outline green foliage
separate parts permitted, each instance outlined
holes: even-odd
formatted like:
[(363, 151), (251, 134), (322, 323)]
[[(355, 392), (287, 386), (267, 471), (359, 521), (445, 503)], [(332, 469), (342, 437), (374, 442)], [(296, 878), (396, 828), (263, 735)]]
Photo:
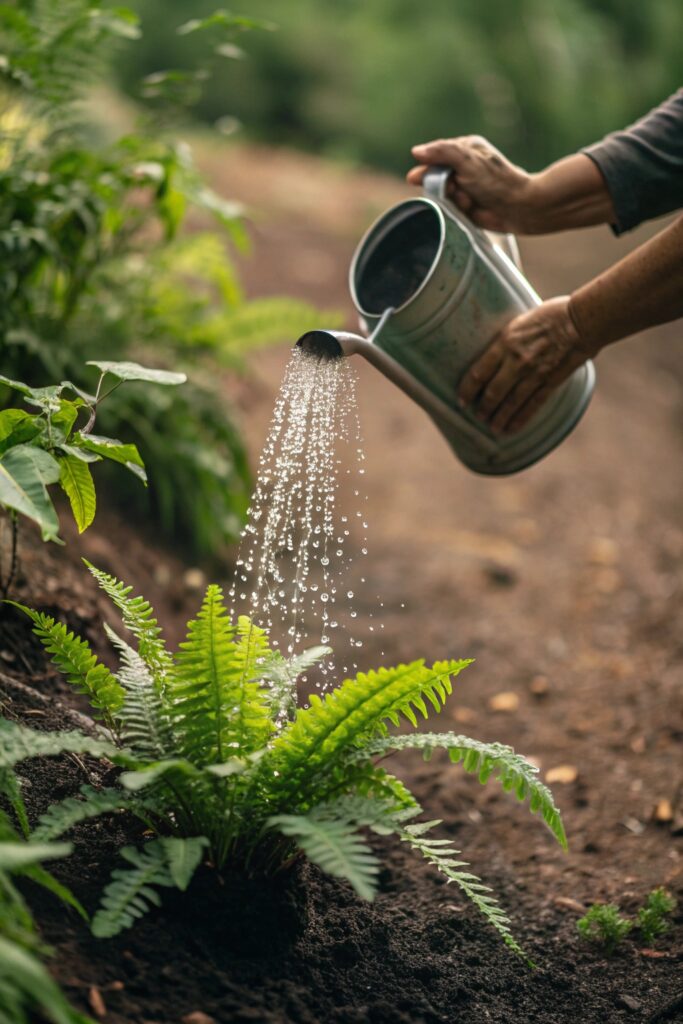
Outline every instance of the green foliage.
[(594, 904), (588, 911), (577, 923), (577, 927), (581, 936), (586, 940), (603, 948), (607, 955), (612, 955), (616, 948), (630, 932), (633, 926), (632, 922), (621, 916), (620, 907), (615, 904)]
[(636, 920), (636, 926), (640, 931), (645, 942), (650, 945), (661, 935), (668, 931), (670, 926), (666, 918), (677, 908), (677, 901), (660, 886), (648, 895), (644, 906), (639, 909)]
[(0, 1024), (29, 1024), (39, 1010), (41, 1017), (55, 1024), (93, 1024), (90, 1020), (72, 1009), (42, 963), (42, 958), (50, 952), (40, 941), (30, 911), (15, 883), (24, 877), (49, 891), (85, 916), (85, 913), (68, 889), (61, 885), (42, 865), (42, 861), (60, 858), (69, 855), (72, 849), (71, 844), (20, 840), (4, 812), (0, 811)]
[[(88, 0), (55, 3), (22, 1), (0, 4), (0, 364), (7, 376), (37, 385), (47, 380), (70, 380), (87, 389), (86, 361), (118, 360), (118, 375), (133, 383), (111, 394), (99, 421), (108, 437), (126, 436), (130, 446), (91, 437), (75, 446), (101, 458), (142, 467), (132, 453), (142, 446), (150, 473), (149, 492), (119, 478), (110, 490), (128, 514), (153, 515), (169, 536), (183, 535), (188, 547), (204, 554), (238, 535), (251, 489), (245, 450), (219, 386), (222, 368), (239, 368), (245, 350), (314, 327), (321, 317), (303, 305), (285, 300), (245, 301), (236, 277), (231, 251), (247, 244), (239, 207), (210, 190), (193, 165), (191, 152), (160, 113), (113, 142), (104, 138), (108, 126), (85, 124), (83, 98), (106, 79), (109, 56), (140, 34), (135, 16), (123, 8), (101, 9)], [(21, 505), (20, 513), (37, 515), (48, 537), (58, 534), (46, 488), (59, 481), (67, 492), (80, 527), (88, 524), (95, 508), (89, 463), (76, 452), (64, 452), (58, 468), (41, 454), (21, 448), (8, 454), (0, 471), (0, 500)], [(151, 378), (120, 368), (163, 350), (163, 360), (191, 369), (193, 383), (177, 393), (152, 393), (143, 385)], [(179, 237), (189, 213), (217, 229), (186, 238)], [(18, 492), (13, 482), (17, 472), (39, 482), (31, 493)], [(9, 418), (4, 421), (24, 436), (29, 424)], [(0, 408), (17, 400), (0, 388)], [(229, 26), (217, 24), (214, 31), (224, 33)]]
[(664, 888), (660, 887), (649, 893), (644, 904), (639, 910), (634, 921), (622, 917), (619, 906), (612, 904), (594, 904), (577, 924), (579, 931), (583, 938), (602, 947), (609, 956), (624, 939), (634, 928), (640, 931), (643, 939), (648, 945), (652, 945), (657, 938), (669, 930), (669, 922), (665, 919), (677, 908), (677, 901)]
[[(249, 36), (249, 62), (224, 59), (200, 99), (197, 111), (209, 122), (233, 114), (269, 144), (290, 144), (404, 171), (410, 164), (410, 145), (432, 138), (469, 133), (485, 134), (518, 161), (534, 169), (631, 122), (680, 86), (680, 40), (683, 34), (683, 6), (668, 0), (651, 0), (646, 4), (632, 0), (459, 0), (430, 0), (428, 17), (418, 17), (412, 0), (338, 0), (328, 3), (312, 0), (251, 0), (249, 12), (277, 21), (279, 31)], [(117, 69), (128, 87), (136, 93), (140, 76), (170, 65), (190, 68), (203, 54), (200, 38), (192, 48), (174, 30), (188, 7), (182, 0), (136, 0), (146, 35), (125, 53)], [(212, 11), (216, 0), (196, 0), (192, 8), (198, 19)]]
[[(452, 689), (452, 681), (470, 661), (440, 661), (428, 668), (423, 661), (356, 675), (322, 698), (312, 694), (309, 708), (296, 707), (296, 676), (329, 651), (321, 647), (288, 660), (270, 649), (267, 634), (244, 616), (232, 623), (219, 586), (209, 585), (201, 608), (177, 654), (167, 651), (151, 607), (121, 583), (92, 566), (90, 570), (119, 610), (137, 649), (106, 629), (121, 656), (121, 668), (107, 680), (105, 706), (110, 730), (127, 748), (81, 737), (80, 744), (128, 768), (119, 778), (121, 788), (94, 793), (91, 789), (50, 808), (38, 825), (38, 837), (55, 839), (79, 821), (122, 807), (134, 813), (159, 837), (139, 850), (126, 849), (127, 869), (116, 869), (95, 922), (96, 934), (114, 935), (158, 902), (155, 886), (187, 885), (205, 850), (210, 863), (220, 870), (226, 863), (252, 874), (280, 871), (300, 851), (330, 874), (348, 881), (363, 899), (375, 895), (378, 861), (362, 835), (363, 828), (405, 841), (464, 892), (515, 952), (522, 952), (511, 935), (507, 916), (448, 841), (430, 835), (437, 822), (413, 822), (421, 809), (407, 787), (377, 763), (394, 750), (415, 747), (427, 755), (440, 746), (484, 783), (494, 777), (540, 812), (559, 843), (567, 845), (558, 812), (547, 789), (535, 777), (535, 768), (509, 748), (449, 734), (392, 735), (386, 724), (417, 726), (417, 716), (440, 711)], [(64, 630), (45, 626), (45, 616), (29, 611), (37, 634), (80, 692), (87, 691), (87, 678), (100, 669), (86, 645)], [(22, 758), (79, 747), (74, 735), (43, 734), (7, 722), (0, 734), (0, 754), (4, 735), (7, 753), (0, 767), (10, 769)]]
[[(0, 411), (0, 506), (14, 516), (20, 514), (39, 524), (44, 540), (59, 541), (57, 515), (48, 488), (58, 482), (68, 498), (79, 532), (83, 532), (93, 521), (96, 509), (96, 497), (90, 464), (107, 459), (122, 464), (146, 482), (144, 465), (135, 445), (122, 443), (111, 438), (92, 436), (98, 407), (123, 381), (141, 381), (170, 385), (185, 383), (185, 374), (171, 374), (130, 363), (103, 362), (94, 364), (101, 370), (94, 396), (68, 381), (48, 387), (34, 388), (0, 375), (0, 386), (20, 395), (25, 403), (38, 411), (32, 412), (11, 408)], [(106, 392), (102, 393), (103, 383), (108, 376), (117, 382)], [(77, 421), (80, 413), (85, 413), (86, 419), (78, 429)]]

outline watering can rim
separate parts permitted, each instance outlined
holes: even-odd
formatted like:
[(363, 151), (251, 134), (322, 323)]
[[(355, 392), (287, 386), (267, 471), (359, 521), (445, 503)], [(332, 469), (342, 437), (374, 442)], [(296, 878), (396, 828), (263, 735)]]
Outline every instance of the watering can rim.
[[(440, 235), (438, 247), (433, 257), (430, 267), (417, 289), (399, 306), (394, 307), (393, 313), (401, 312), (419, 297), (430, 281), (443, 252), (446, 240), (446, 222), (447, 212), (439, 201), (426, 196), (414, 196), (405, 199), (395, 204), (376, 218), (374, 222), (367, 228), (356, 247), (348, 273), (348, 284), (353, 303), (361, 317), (375, 318), (381, 314), (377, 312), (370, 312), (362, 306), (358, 297), (355, 281), (356, 274), (361, 258), (365, 256), (366, 244), (381, 225), (396, 215), (397, 211), (407, 207), (424, 206), (431, 208), (436, 214), (439, 221)], [(459, 224), (463, 231), (469, 234), (466, 226)]]

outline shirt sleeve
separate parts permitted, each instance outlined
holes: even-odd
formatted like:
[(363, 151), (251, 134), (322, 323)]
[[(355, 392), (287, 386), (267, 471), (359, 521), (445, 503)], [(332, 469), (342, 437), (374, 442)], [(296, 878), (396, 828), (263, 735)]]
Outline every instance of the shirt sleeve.
[(599, 168), (605, 180), (616, 211), (616, 222), (612, 227), (617, 235), (634, 228), (644, 221), (683, 208), (683, 87), (640, 120), (625, 130), (612, 133), (599, 142), (582, 150)]

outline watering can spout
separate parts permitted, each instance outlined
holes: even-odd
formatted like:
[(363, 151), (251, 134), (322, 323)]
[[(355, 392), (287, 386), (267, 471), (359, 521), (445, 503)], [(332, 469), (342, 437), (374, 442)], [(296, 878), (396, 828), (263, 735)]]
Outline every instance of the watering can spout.
[(327, 330), (314, 330), (306, 333), (299, 338), (296, 344), (298, 348), (323, 358), (335, 358), (352, 355), (360, 351), (369, 341), (364, 337), (346, 332)]

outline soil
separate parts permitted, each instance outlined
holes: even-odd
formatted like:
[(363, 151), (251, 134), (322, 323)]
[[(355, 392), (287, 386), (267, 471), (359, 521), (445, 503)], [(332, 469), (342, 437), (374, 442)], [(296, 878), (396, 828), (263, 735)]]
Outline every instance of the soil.
[[(593, 1024), (683, 1022), (683, 807), (681, 685), (683, 674), (683, 431), (683, 351), (680, 323), (639, 337), (600, 356), (598, 390), (586, 418), (562, 448), (517, 478), (486, 480), (461, 468), (425, 416), (369, 366), (358, 365), (368, 485), (369, 553), (358, 565), (358, 617), (377, 611), (377, 594), (384, 603), (382, 639), (366, 630), (363, 653), (367, 666), (419, 657), (475, 657), (436, 727), (511, 744), (537, 761), (564, 814), (571, 852), (562, 854), (538, 820), (493, 786), (483, 787), (445, 760), (401, 756), (394, 767), (498, 896), (513, 919), (514, 933), (538, 965), (533, 972), (506, 950), (496, 935), (442, 878), (392, 841), (376, 841), (384, 863), (379, 896), (369, 905), (304, 862), (267, 885), (202, 873), (184, 896), (165, 893), (163, 906), (117, 940), (95, 941), (80, 920), (43, 893), (28, 892), (43, 934), (56, 952), (50, 967), (76, 1005), (110, 1024), (406, 1024)], [(392, 179), (325, 166), (308, 157), (235, 148), (204, 152), (204, 163), (224, 191), (258, 207), (254, 251), (242, 269), (251, 293), (292, 293), (343, 312), (334, 326), (354, 325), (344, 281), (355, 242), (374, 215), (408, 192)], [(149, 529), (102, 512), (93, 528), (61, 550), (26, 531), (15, 597), (59, 615), (100, 647), (100, 619), (109, 613), (79, 561), (82, 555), (129, 581), (153, 601), (172, 641), (196, 607), (204, 580), (220, 570), (187, 565), (157, 546)], [(62, 728), (84, 709), (50, 669), (20, 614), (6, 609), (0, 622), (0, 699), (4, 712), (41, 728)], [(616, 241), (604, 230), (526, 242), (522, 250), (530, 279), (545, 296), (569, 290), (647, 235), (647, 231)], [(647, 950), (633, 933), (609, 960), (579, 939), (575, 924), (582, 909), (597, 901), (616, 901), (630, 915), (658, 884), (680, 898), (670, 932)], [(136, 824), (119, 815), (75, 830), (76, 853), (53, 869), (93, 911), (122, 842), (138, 839)], [(102, 782), (104, 768), (90, 759), (34, 762), (23, 770), (32, 814), (87, 782)], [(288, 352), (286, 345), (255, 357), (251, 385), (240, 392), (252, 455), (261, 445)]]

